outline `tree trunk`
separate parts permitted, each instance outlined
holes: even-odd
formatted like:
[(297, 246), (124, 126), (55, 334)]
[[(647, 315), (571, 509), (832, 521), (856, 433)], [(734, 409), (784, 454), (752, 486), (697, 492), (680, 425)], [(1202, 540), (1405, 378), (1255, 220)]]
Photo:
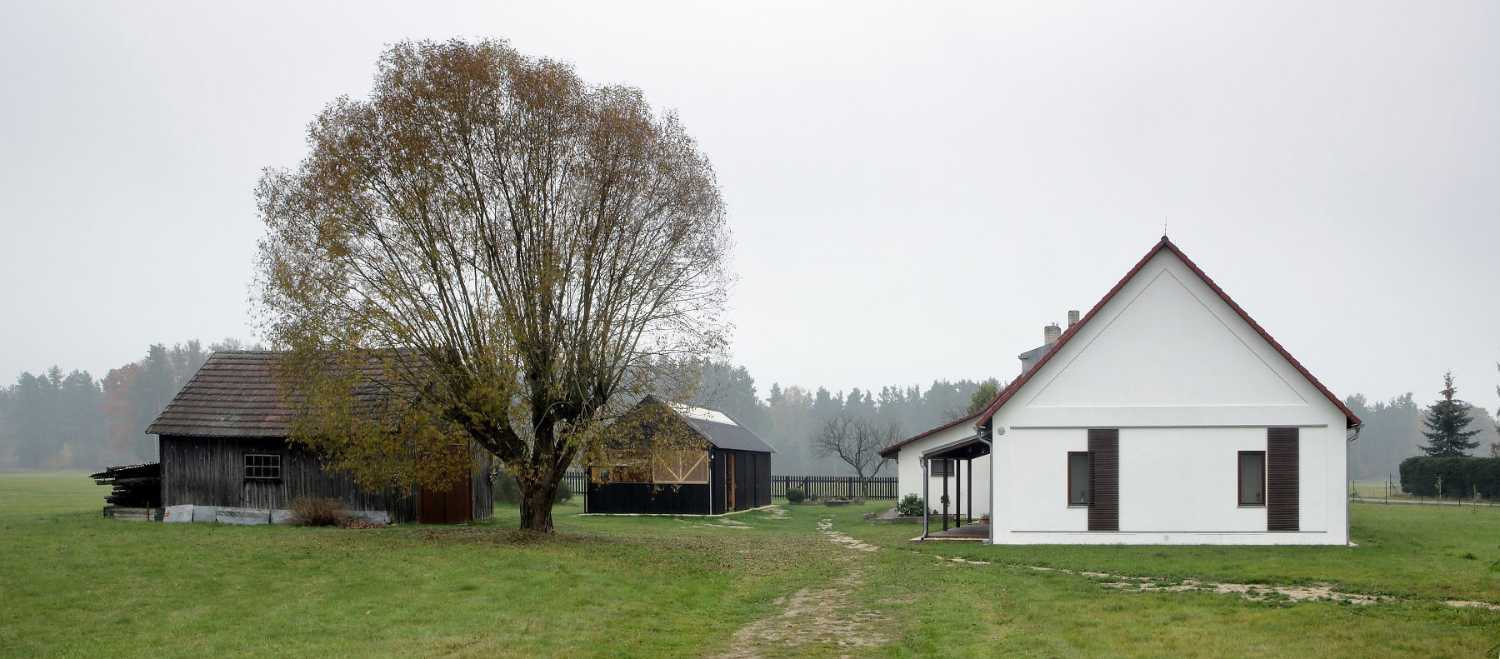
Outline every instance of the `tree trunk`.
[(521, 497), (520, 506), (520, 529), (540, 533), (552, 533), (554, 529), (552, 510), (562, 473), (543, 478), (540, 483), (523, 483), (517, 479)]

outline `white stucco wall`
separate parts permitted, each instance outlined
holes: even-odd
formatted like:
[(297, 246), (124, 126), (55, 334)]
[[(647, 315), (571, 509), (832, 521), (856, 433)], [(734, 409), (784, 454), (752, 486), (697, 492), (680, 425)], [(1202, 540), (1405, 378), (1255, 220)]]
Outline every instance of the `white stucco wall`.
[[(901, 498), (911, 493), (922, 497), (922, 478), (920, 458), (925, 451), (961, 440), (974, 434), (975, 430), (971, 424), (961, 424), (917, 441), (902, 448), (897, 459), (898, 486)], [(973, 460), (973, 483), (970, 482), (968, 466), (964, 463), (959, 462), (959, 469), (963, 471), (963, 480), (961, 488), (952, 476), (948, 480), (950, 503), (950, 513), (954, 511), (953, 499), (962, 500), (964, 515), (969, 514), (969, 501), (973, 503), (973, 516), (977, 518), (989, 512), (991, 507), (989, 483), (991, 470), (989, 456)], [(943, 486), (943, 478), (929, 478), (929, 509), (941, 510), (940, 498)]]
[[(992, 540), (997, 543), (1276, 544), (1347, 544), (1345, 416), (1168, 250), (1162, 251), (996, 414), (993, 451)], [(1299, 532), (1266, 532), (1265, 508), (1240, 508), (1237, 497), (1237, 452), (1265, 449), (1267, 427), (1294, 426), (1299, 427)], [(1120, 432), (1120, 531), (1087, 532), (1087, 508), (1066, 506), (1066, 452), (1086, 450), (1089, 428), (1117, 428)]]

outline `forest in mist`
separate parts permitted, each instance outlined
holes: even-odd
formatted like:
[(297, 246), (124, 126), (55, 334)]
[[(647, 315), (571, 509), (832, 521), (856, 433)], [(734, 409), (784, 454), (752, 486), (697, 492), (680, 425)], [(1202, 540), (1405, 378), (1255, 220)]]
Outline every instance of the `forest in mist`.
[(0, 468), (47, 469), (90, 469), (156, 460), (156, 437), (144, 434), (146, 428), (213, 351), (246, 349), (243, 343), (233, 338), (206, 346), (195, 340), (169, 347), (163, 344), (149, 345), (143, 359), (109, 370), (101, 379), (79, 369), (65, 372), (57, 365), (39, 373), (22, 372), (9, 387), (0, 387)]
[[(85, 371), (64, 371), (56, 366), (39, 373), (21, 373), (11, 385), (0, 388), (0, 469), (90, 469), (156, 460), (156, 439), (143, 431), (213, 351), (245, 349), (244, 343), (229, 339), (205, 347), (197, 340), (171, 346), (149, 345), (142, 359), (110, 370), (100, 379)], [(777, 448), (772, 467), (777, 474), (853, 474), (838, 458), (818, 455), (812, 438), (827, 420), (841, 414), (899, 427), (905, 437), (966, 415), (979, 398), (987, 400), (1001, 381), (935, 380), (927, 385), (889, 385), (871, 389), (831, 390), (824, 387), (774, 383), (763, 390), (745, 367), (721, 362), (693, 361), (678, 366), (695, 372), (696, 394), (685, 402), (724, 411)], [(1350, 478), (1365, 480), (1386, 479), (1403, 459), (1421, 454), (1423, 413), (1432, 401), (1407, 393), (1385, 401), (1371, 401), (1361, 394), (1350, 395), (1345, 401), (1365, 423), (1358, 440), (1350, 446)], [(1483, 404), (1471, 402), (1472, 429), (1479, 430), (1477, 455), (1488, 455), (1500, 441), (1495, 422)], [(878, 475), (894, 475), (894, 465), (887, 464)]]

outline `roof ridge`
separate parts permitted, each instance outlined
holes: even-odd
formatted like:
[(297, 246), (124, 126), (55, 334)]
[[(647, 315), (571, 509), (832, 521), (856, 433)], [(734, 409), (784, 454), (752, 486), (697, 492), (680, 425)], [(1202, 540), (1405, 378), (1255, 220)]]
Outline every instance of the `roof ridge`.
[(1028, 382), (1070, 340), (1143, 269), (1146, 264), (1164, 250), (1170, 251), (1294, 368), (1346, 416), (1347, 427), (1362, 426), (1362, 421), (1245, 311), (1169, 238), (1164, 234), (1159, 241), (1075, 324), (1067, 328), (1050, 349), (1031, 367), (1010, 383), (980, 415), (978, 423), (985, 423)]
[(1039, 360), (1000, 391), (995, 398), (982, 411), (923, 432), (882, 449), (882, 455), (941, 431), (951, 428), (963, 422), (977, 419), (976, 425), (986, 423), (1038, 372), (1109, 302), (1156, 256), (1164, 250), (1169, 250), (1185, 265), (1289, 364), (1343, 413), (1349, 428), (1361, 426), (1363, 421), (1325, 386), (1245, 311), (1169, 238), (1164, 234), (1107, 293), (1076, 323), (1068, 327)]

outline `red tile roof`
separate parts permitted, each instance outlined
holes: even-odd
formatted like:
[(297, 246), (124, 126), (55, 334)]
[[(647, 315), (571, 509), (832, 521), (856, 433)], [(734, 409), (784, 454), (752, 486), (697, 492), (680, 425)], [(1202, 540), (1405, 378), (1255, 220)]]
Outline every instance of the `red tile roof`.
[(984, 424), (1030, 380), (1065, 345), (1153, 258), (1164, 249), (1170, 251), (1179, 259), (1308, 381), (1346, 416), (1346, 427), (1358, 427), (1363, 423), (1356, 415), (1247, 313), (1176, 245), (1165, 236), (1139, 260), (1090, 310), (1080, 321), (1068, 328), (1056, 342), (1034, 365), (1006, 386), (988, 406), (978, 414), (968, 416), (891, 445), (880, 452), (883, 457), (890, 457), (901, 447), (966, 421), (973, 421), (976, 426)]

